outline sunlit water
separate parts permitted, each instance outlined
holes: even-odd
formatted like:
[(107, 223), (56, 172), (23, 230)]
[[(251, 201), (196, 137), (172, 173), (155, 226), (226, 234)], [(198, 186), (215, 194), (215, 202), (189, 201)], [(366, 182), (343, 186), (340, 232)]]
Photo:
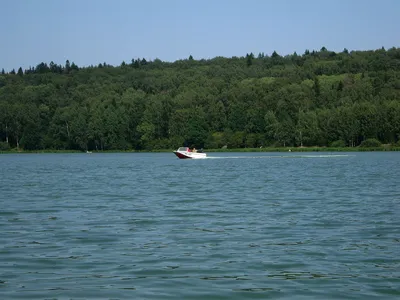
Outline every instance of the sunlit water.
[(154, 154), (48, 154), (0, 155), (0, 299), (295, 299), (400, 299), (400, 153), (381, 153), (318, 154), (280, 153), (209, 153), (209, 158), (198, 160), (179, 160), (172, 153)]

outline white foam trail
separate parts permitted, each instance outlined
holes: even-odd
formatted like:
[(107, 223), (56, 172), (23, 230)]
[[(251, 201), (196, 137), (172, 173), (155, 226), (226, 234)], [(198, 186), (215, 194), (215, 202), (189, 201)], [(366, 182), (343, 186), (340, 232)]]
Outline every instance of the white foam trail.
[(342, 154), (340, 155), (331, 155), (325, 154), (327, 155), (277, 155), (269, 156), (271, 155), (265, 156), (207, 156), (206, 159), (257, 159), (280, 158), (325, 158), (338, 157), (342, 157), (355, 156), (353, 155)]

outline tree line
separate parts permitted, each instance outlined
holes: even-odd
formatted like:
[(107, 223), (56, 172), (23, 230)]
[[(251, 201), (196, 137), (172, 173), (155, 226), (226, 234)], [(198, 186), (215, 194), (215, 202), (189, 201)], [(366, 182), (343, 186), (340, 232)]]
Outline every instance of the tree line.
[(344, 50), (338, 54), (323, 47), (318, 51), (306, 51), (302, 54), (280, 55), (275, 51), (270, 55), (249, 53), (241, 57), (202, 59), (189, 58), (167, 63), (158, 59), (151, 61), (139, 58), (114, 66), (104, 63), (95, 66), (81, 67), (68, 61), (63, 65), (42, 62), (35, 67), (6, 71), (2, 69), (0, 76), (0, 145), (2, 149), (21, 148), (28, 150), (50, 149), (99, 150), (117, 150), (134, 149), (139, 150), (172, 149), (183, 145), (198, 148), (233, 148), (271, 146), (357, 146), (367, 139), (375, 139), (382, 143), (399, 144), (400, 134), (400, 48), (353, 51)]

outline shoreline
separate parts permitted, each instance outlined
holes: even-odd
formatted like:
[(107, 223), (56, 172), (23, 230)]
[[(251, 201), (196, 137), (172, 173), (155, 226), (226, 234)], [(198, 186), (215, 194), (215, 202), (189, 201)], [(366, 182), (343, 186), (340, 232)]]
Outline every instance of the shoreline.
[[(391, 151), (389, 152), (400, 151), (400, 147), (396, 146), (386, 146), (384, 147), (282, 147), (276, 148), (272, 147), (260, 148), (243, 148), (221, 149), (205, 149), (204, 152), (208, 153), (251, 152), (384, 152)], [(68, 154), (85, 153), (87, 152), (76, 150), (54, 150), (50, 149), (42, 150), (14, 150), (0, 151), (0, 154), (43, 154), (47, 153), (60, 154)], [(113, 150), (97, 151), (93, 150), (86, 154), (107, 153), (168, 153), (173, 151), (176, 149), (159, 149), (155, 150)]]

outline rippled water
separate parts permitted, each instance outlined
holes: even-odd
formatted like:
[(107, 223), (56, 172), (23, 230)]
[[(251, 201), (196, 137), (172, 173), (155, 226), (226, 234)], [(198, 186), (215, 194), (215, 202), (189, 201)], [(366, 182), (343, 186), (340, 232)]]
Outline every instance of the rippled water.
[(339, 155), (245, 153), (211, 154), (205, 160), (178, 160), (172, 153), (154, 154), (95, 154), (46, 154), (0, 155), (0, 299), (274, 299), (398, 299), (400, 295), (400, 153), (355, 153)]

